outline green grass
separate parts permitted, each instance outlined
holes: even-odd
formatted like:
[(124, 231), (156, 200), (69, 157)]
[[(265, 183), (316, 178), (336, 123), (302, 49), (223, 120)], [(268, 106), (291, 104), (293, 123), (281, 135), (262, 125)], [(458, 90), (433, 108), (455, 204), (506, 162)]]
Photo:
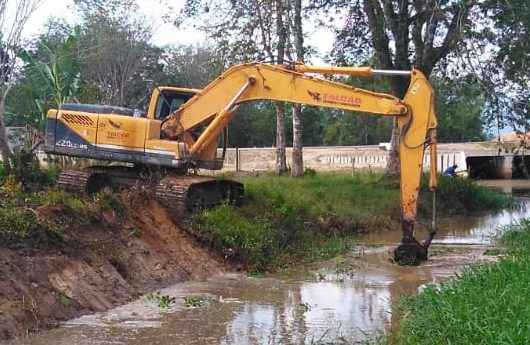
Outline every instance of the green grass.
[(530, 220), (525, 220), (510, 227), (500, 241), (507, 247), (507, 254), (496, 264), (487, 264), (469, 268), (452, 280), (439, 286), (431, 286), (417, 296), (404, 299), (401, 306), (403, 318), (397, 340), (399, 344), (530, 344)]
[(380, 175), (372, 174), (343, 175), (337, 174), (323, 174), (296, 179), (285, 177), (264, 176), (243, 178), (247, 199), (241, 207), (225, 205), (205, 211), (197, 217), (196, 229), (205, 239), (226, 256), (245, 263), (251, 271), (261, 271), (283, 267), (290, 263), (331, 257), (346, 251), (351, 245), (351, 239), (360, 232), (370, 229), (390, 229), (396, 224), (391, 217), (398, 217), (398, 204), (399, 194), (396, 189), (380, 182)]
[(104, 203), (98, 199), (92, 199), (52, 188), (47, 188), (37, 191), (29, 191), (24, 189), (23, 185), (11, 176), (7, 176), (0, 184), (0, 244), (12, 247), (50, 245), (62, 245), (68, 237), (67, 232), (73, 229), (78, 230), (80, 226), (86, 225), (98, 220), (99, 213), (110, 205), (118, 201), (114, 200), (110, 202), (106, 198)]
[(398, 190), (384, 181), (381, 174), (358, 173), (353, 176), (350, 174), (323, 173), (312, 176), (298, 178), (267, 176), (242, 179), (245, 184), (246, 192), (250, 199), (264, 203), (285, 213), (298, 209), (302, 209), (310, 216), (319, 217), (328, 213), (347, 218), (363, 219), (372, 223), (375, 217), (387, 218), (393, 212), (397, 212), (399, 197)]
[(89, 206), (87, 201), (75, 194), (69, 193), (65, 191), (61, 190), (53, 189), (43, 191), (40, 193), (32, 194), (31, 196), (38, 204), (46, 206), (64, 206), (75, 212), (83, 213), (87, 212)]
[(122, 217), (125, 213), (125, 207), (122, 202), (118, 195), (109, 191), (105, 190), (99, 192), (94, 195), (94, 200), (99, 210), (104, 211), (113, 211), (118, 217)]
[[(245, 184), (246, 202), (240, 207), (225, 205), (203, 212), (196, 218), (196, 231), (225, 256), (247, 264), (250, 269), (259, 271), (279, 268), (290, 262), (328, 258), (346, 251), (357, 234), (369, 231), (389, 230), (399, 228), (399, 185), (385, 180), (381, 174), (373, 173), (341, 174), (337, 173), (319, 173), (297, 178), (271, 176), (245, 177), (240, 180)], [(440, 209), (447, 213), (470, 212), (474, 210), (496, 210), (510, 205), (510, 198), (467, 180), (442, 178), (438, 194)], [(430, 212), (427, 194), (421, 200), (423, 214)]]
[[(470, 179), (455, 177), (450, 177), (440, 176), (437, 194), (437, 205), (440, 209), (450, 213), (472, 212), (492, 210), (498, 210), (509, 207), (514, 206), (514, 199), (509, 195), (494, 191), (491, 189), (480, 185)], [(426, 193), (427, 187), (425, 182), (422, 191), (423, 197), (420, 207), (423, 209), (431, 207), (428, 193)]]

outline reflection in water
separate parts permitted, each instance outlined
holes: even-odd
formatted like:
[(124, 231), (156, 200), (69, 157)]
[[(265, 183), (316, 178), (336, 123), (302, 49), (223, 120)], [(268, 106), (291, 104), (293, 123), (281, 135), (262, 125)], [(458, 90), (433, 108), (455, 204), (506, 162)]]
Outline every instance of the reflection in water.
[[(400, 267), (388, 262), (389, 247), (371, 251), (362, 258), (351, 257), (327, 262), (305, 272), (295, 272), (290, 276), (278, 278), (252, 278), (236, 275), (229, 275), (207, 282), (191, 282), (163, 289), (161, 293), (177, 297), (178, 305), (168, 312), (155, 315), (157, 307), (144, 299), (109, 312), (92, 315), (68, 322), (65, 326), (16, 343), (39, 344), (130, 344), (135, 345), (158, 344), (313, 344), (342, 338), (349, 342), (364, 340), (389, 327), (392, 322), (392, 305), (401, 295), (415, 293), (422, 284), (439, 281), (448, 277), (464, 265), (479, 260), (485, 247), (476, 245), (472, 249), (460, 247), (439, 247), (428, 264), (418, 267)], [(212, 297), (212, 301), (208, 306), (199, 308), (187, 308), (182, 305), (182, 297), (197, 294)]]
[[(238, 275), (228, 275), (206, 282), (190, 282), (163, 289), (161, 293), (177, 297), (177, 305), (164, 314), (153, 303), (143, 299), (107, 312), (87, 316), (67, 322), (65, 326), (13, 343), (20, 344), (130, 344), (134, 345), (165, 344), (311, 344), (342, 339), (348, 342), (361, 341), (386, 329), (398, 321), (392, 312), (392, 307), (400, 296), (414, 293), (426, 283), (436, 283), (449, 277), (466, 264), (491, 259), (482, 255), (498, 226), (529, 215), (527, 207), (520, 210), (476, 217), (454, 217), (440, 220), (440, 231), (429, 261), (418, 267), (401, 267), (388, 262), (391, 246), (367, 247), (363, 251), (355, 250), (350, 255), (285, 275), (262, 278), (251, 278)], [(380, 234), (369, 234), (363, 239), (366, 243), (387, 245), (399, 241), (400, 232), (387, 232)], [(187, 308), (183, 305), (182, 297), (192, 295), (208, 296), (212, 300), (205, 308)], [(359, 258), (360, 251), (367, 253)]]

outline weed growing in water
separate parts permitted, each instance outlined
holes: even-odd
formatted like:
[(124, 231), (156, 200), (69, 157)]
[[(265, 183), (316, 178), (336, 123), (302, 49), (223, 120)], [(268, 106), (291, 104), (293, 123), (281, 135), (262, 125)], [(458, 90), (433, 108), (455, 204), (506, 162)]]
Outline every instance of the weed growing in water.
[(202, 296), (184, 296), (183, 299), (185, 306), (189, 308), (195, 308), (204, 306), (208, 301), (208, 299)]
[(168, 295), (163, 295), (159, 292), (155, 292), (157, 293), (151, 293), (146, 296), (147, 300), (153, 302), (157, 303), (158, 307), (163, 311), (167, 311), (171, 306), (175, 304), (176, 300), (176, 298)]
[(311, 310), (311, 305), (308, 303), (301, 303), (300, 302), (299, 307), (302, 312), (307, 312)]

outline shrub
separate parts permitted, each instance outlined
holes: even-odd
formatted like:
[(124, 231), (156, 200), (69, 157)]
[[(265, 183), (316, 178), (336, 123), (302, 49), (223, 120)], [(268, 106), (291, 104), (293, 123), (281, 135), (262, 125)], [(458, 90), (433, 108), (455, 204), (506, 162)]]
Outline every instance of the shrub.
[(77, 213), (82, 214), (87, 214), (90, 208), (88, 203), (80, 197), (74, 194), (69, 193), (62, 190), (52, 189), (44, 192), (39, 193), (37, 197), (40, 204), (47, 206), (55, 206), (62, 205)]
[(199, 225), (198, 229), (214, 246), (222, 251), (228, 256), (234, 256), (254, 267), (263, 267), (268, 258), (267, 253), (271, 252), (275, 243), (274, 238), (275, 231), (270, 221), (265, 218), (258, 217), (251, 219), (243, 216), (233, 207), (229, 205), (222, 205), (213, 209), (203, 211), (199, 218)]
[(25, 149), (23, 149), (14, 153), (9, 162), (9, 169), (6, 168), (5, 163), (0, 164), (0, 184), (7, 176), (7, 169), (11, 175), (16, 181), (20, 182), (25, 191), (34, 191), (41, 190), (45, 187), (55, 184), (58, 176), (59, 170), (57, 167), (53, 167), (46, 169), (41, 169), (39, 161), (34, 153)]
[(44, 244), (55, 244), (63, 243), (65, 239), (63, 233), (61, 232), (56, 219), (39, 219), (34, 211), (30, 208), (22, 206), (10, 206), (6, 207), (0, 207), (0, 243), (9, 247), (30, 246), (38, 246)]
[(120, 218), (124, 214), (125, 210), (124, 206), (121, 201), (119, 197), (113, 193), (108, 191), (102, 191), (95, 194), (94, 199), (98, 206), (100, 210), (105, 211), (114, 211)]
[(4, 166), (3, 162), (0, 162), (0, 184), (2, 184), (4, 179), (6, 175), (5, 167)]
[(36, 217), (34, 213), (28, 209), (14, 207), (2, 208), (0, 210), (0, 231), (3, 239), (8, 240), (24, 239), (39, 226)]
[[(437, 204), (440, 209), (448, 213), (456, 213), (471, 212), (491, 210), (500, 210), (504, 208), (514, 206), (515, 202), (511, 196), (505, 194), (480, 185), (470, 179), (458, 177), (452, 177), (440, 176), (437, 192)], [(427, 184), (427, 178), (423, 178), (422, 187), (423, 200), (419, 206), (424, 210), (429, 209), (431, 204), (428, 199), (429, 195)]]

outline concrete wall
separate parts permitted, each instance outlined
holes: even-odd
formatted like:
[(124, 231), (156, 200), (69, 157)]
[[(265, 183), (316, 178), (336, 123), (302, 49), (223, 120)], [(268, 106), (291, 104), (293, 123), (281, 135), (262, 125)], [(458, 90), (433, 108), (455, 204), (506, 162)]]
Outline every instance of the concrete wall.
[[(360, 169), (365, 169), (380, 170), (385, 168), (387, 162), (388, 152), (376, 146), (336, 146), (334, 147), (305, 147), (303, 151), (305, 167), (321, 171), (330, 171)], [(275, 148), (243, 148), (239, 149), (228, 149), (226, 155), (224, 171), (261, 171), (274, 170), (275, 166)], [(439, 150), (438, 155), (438, 171), (441, 172), (449, 166), (456, 164), (459, 166), (458, 170), (467, 170), (466, 156), (463, 151), (444, 150)], [(427, 153), (424, 162), (424, 167), (427, 171), (430, 166), (430, 158)], [(287, 164), (291, 166), (291, 149), (287, 148)], [(236, 169), (236, 160), (240, 164)], [(239, 158), (235, 159), (238, 153)]]

